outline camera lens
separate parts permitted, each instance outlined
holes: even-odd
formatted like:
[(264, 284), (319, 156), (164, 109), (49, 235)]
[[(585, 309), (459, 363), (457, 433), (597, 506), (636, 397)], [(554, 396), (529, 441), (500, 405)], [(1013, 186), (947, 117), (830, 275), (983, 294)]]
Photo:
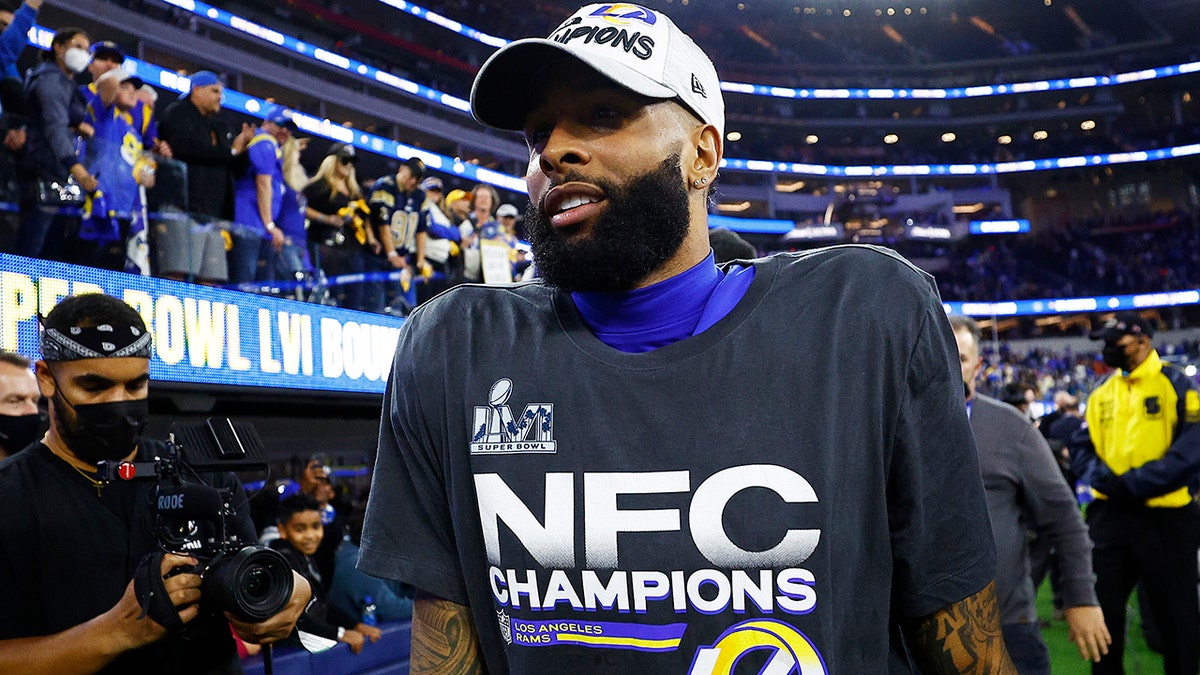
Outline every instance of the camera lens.
[(285, 558), (279, 552), (259, 546), (250, 546), (242, 549), (231, 556), (213, 561), (205, 578), (202, 591), (206, 599), (213, 600), (221, 611), (227, 611), (247, 621), (258, 622), (275, 615), (286, 606), (293, 592), (293, 582), (292, 571)]

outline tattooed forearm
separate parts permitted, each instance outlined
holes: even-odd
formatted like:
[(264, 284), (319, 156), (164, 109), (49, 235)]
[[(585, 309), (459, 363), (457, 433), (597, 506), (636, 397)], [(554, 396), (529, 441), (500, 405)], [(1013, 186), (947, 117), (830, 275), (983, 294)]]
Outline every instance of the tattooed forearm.
[(1004, 646), (994, 585), (990, 584), (978, 593), (908, 625), (905, 632), (912, 652), (923, 672), (932, 675), (1016, 675), (1016, 671)]
[(478, 640), (469, 608), (428, 594), (418, 593), (414, 603), (410, 663), (410, 674), (415, 675), (481, 675), (486, 672), (479, 649)]

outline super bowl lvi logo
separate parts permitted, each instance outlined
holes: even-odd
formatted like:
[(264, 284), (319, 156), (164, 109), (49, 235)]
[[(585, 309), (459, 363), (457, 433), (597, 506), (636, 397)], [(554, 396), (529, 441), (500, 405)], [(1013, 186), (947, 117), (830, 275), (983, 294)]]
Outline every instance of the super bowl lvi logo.
[(553, 425), (554, 407), (551, 403), (528, 403), (519, 417), (515, 417), (511, 408), (507, 403), (513, 391), (513, 382), (507, 378), (502, 378), (493, 383), (489, 391), (487, 406), (474, 406), (473, 429), (470, 445), (470, 454), (556, 453), (556, 444), (553, 437)]
[(743, 622), (729, 628), (710, 646), (699, 648), (687, 675), (731, 675), (735, 665), (742, 656), (758, 650), (770, 653), (759, 675), (828, 675), (828, 671), (819, 653), (806, 636), (792, 626), (776, 620), (756, 619)]

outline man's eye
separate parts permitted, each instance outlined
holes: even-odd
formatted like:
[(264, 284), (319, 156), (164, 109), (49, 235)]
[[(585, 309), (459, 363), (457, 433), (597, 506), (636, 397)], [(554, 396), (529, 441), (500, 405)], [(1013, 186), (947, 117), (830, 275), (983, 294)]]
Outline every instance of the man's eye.
[(614, 108), (606, 106), (598, 107), (592, 112), (593, 119), (602, 121), (605, 120), (610, 120), (620, 116), (620, 111)]
[(526, 131), (525, 136), (526, 142), (531, 146), (535, 146), (544, 143), (548, 138), (550, 134), (549, 129), (536, 129), (532, 130)]

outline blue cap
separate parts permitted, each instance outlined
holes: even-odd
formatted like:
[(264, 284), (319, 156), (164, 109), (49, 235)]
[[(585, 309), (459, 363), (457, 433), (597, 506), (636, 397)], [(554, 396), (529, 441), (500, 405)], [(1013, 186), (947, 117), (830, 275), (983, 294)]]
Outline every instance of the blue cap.
[(190, 86), (189, 90), (181, 94), (179, 99), (187, 98), (191, 90), (197, 87), (208, 86), (218, 84), (222, 84), (217, 74), (211, 71), (198, 71), (190, 77)]
[(93, 58), (102, 57), (114, 61), (119, 64), (124, 62), (126, 57), (122, 49), (115, 41), (108, 40), (97, 42), (92, 44), (89, 50)]
[(296, 123), (293, 119), (291, 112), (282, 106), (276, 105), (268, 109), (267, 113), (264, 119), (265, 122), (270, 122), (282, 127), (287, 127), (293, 130), (299, 129)]
[(441, 191), (443, 190), (443, 183), (441, 179), (435, 176), (431, 176), (424, 179), (420, 184), (420, 189), (424, 191), (434, 190)]

